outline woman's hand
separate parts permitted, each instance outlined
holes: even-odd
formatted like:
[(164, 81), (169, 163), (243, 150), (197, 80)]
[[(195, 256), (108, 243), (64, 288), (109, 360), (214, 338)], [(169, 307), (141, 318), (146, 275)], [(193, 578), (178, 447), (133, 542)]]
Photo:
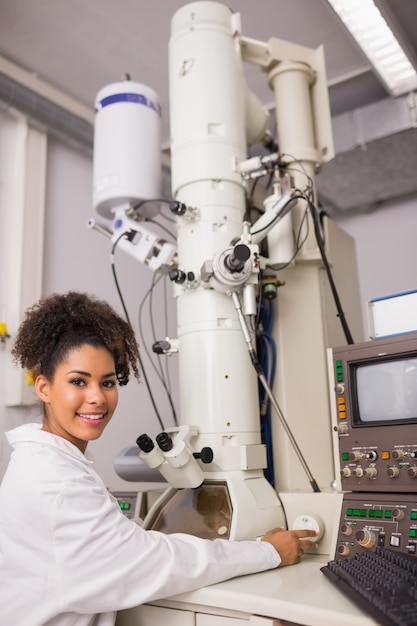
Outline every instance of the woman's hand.
[(305, 549), (316, 549), (317, 545), (316, 541), (317, 533), (311, 530), (292, 530), (288, 531), (281, 528), (277, 528), (267, 532), (261, 540), (272, 544), (279, 554), (281, 558), (280, 567), (294, 564), (299, 562)]

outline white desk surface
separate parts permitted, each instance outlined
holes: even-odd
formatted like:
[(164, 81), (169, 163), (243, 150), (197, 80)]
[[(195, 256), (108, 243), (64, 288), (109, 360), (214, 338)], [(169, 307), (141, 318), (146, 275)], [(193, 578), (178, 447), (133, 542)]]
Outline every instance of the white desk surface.
[(327, 557), (306, 554), (301, 563), (295, 565), (233, 579), (208, 587), (152, 603), (159, 606), (190, 610), (198, 612), (207, 607), (210, 613), (216, 614), (216, 608), (227, 613), (258, 615), (309, 626), (375, 626), (376, 622), (362, 611), (330, 582), (319, 569), (328, 562)]

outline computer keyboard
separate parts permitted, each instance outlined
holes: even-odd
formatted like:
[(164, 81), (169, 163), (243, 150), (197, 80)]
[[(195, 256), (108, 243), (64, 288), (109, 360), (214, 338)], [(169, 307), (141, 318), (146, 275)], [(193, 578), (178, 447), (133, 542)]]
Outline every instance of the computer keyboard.
[(385, 548), (377, 547), (375, 551), (369, 551), (358, 553), (353, 556), (338, 560), (331, 561), (325, 566), (320, 569), (334, 584), (365, 612), (372, 616), (382, 626), (417, 626), (417, 558)]

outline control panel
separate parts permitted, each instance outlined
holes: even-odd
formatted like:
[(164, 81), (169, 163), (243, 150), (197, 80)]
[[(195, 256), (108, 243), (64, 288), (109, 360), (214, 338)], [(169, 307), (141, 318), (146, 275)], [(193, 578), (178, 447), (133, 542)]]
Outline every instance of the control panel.
[(116, 499), (123, 514), (130, 519), (136, 518), (140, 518), (142, 514), (142, 495), (140, 492), (130, 491), (123, 491), (109, 490), (112, 495)]
[(378, 546), (386, 547), (402, 553), (417, 556), (417, 494), (373, 494), (352, 493), (344, 495), (336, 545), (336, 553), (335, 558), (339, 559), (345, 557), (352, 556), (359, 552), (367, 550), (374, 550)]
[(405, 336), (344, 346), (333, 349), (333, 369), (331, 383), (334, 389), (334, 398), (336, 413), (336, 423), (334, 428), (338, 435), (338, 449), (342, 489), (346, 491), (391, 492), (414, 493), (417, 489), (417, 335)]
[(350, 491), (395, 492), (410, 492), (417, 491), (417, 433), (416, 425), (403, 426), (401, 433), (401, 439), (397, 439), (399, 429), (394, 427), (364, 428), (353, 430), (349, 430), (345, 424), (344, 432), (339, 433), (339, 455), (342, 489)]

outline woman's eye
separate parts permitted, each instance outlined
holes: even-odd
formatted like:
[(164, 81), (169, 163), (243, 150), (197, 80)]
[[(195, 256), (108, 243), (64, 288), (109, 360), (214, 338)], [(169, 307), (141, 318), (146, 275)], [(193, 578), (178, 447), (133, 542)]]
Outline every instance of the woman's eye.
[(116, 386), (116, 381), (114, 380), (103, 381), (103, 386), (107, 388), (112, 388)]
[(75, 385), (76, 386), (83, 386), (85, 383), (83, 379), (80, 379), (79, 378), (71, 380), (71, 384)]

